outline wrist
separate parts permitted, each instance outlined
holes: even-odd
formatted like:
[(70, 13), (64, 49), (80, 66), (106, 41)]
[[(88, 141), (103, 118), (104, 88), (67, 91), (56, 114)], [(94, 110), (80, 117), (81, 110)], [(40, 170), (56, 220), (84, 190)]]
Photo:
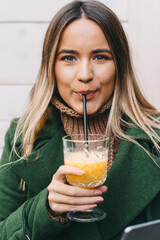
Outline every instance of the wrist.
[(51, 219), (62, 224), (68, 223), (69, 221), (69, 220), (66, 213), (55, 213), (50, 207), (48, 201), (47, 202), (46, 206), (47, 210), (47, 211)]

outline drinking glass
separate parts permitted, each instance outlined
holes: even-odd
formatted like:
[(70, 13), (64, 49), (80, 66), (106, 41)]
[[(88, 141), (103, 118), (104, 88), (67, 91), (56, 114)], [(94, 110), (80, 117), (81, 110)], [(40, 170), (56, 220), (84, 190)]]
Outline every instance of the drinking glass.
[[(71, 175), (66, 175), (67, 182), (71, 185), (82, 188), (93, 188), (97, 187), (101, 185), (105, 182), (107, 175), (108, 150), (108, 139), (105, 135), (97, 134), (88, 134), (88, 140), (84, 140), (84, 134), (73, 134), (75, 135), (67, 136), (63, 137), (64, 161), (65, 165), (75, 167), (79, 169), (84, 170), (85, 173), (81, 176)], [(103, 220), (106, 216), (106, 213), (102, 210), (98, 208), (93, 208), (95, 209), (84, 211), (80, 211), (68, 212), (67, 215), (70, 220), (80, 222), (91, 222)]]

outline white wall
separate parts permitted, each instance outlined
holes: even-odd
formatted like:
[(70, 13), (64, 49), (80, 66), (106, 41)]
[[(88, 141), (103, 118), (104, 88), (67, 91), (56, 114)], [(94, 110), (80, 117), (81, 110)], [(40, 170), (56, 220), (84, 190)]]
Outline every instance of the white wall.
[(128, 20), (129, 24), (128, 33), (132, 49), (134, 64), (136, 69), (140, 84), (148, 100), (160, 111), (160, 0), (129, 0), (128, 13)]
[[(56, 11), (71, 0), (62, 0), (58, 1), (48, 0), (1, 0), (0, 3), (0, 64), (0, 154), (1, 154), (4, 142), (4, 135), (12, 118), (19, 116), (28, 97), (29, 92), (36, 78), (39, 68), (44, 35), (50, 20)], [(100, 2), (103, 2), (113, 10), (119, 17), (124, 27), (131, 42), (134, 62), (138, 70), (138, 74), (141, 81), (141, 84), (147, 96), (153, 104), (160, 108), (160, 97), (159, 93), (160, 85), (159, 77), (160, 73), (159, 63), (160, 57), (160, 49), (158, 45), (160, 41), (160, 34), (159, 25), (160, 18), (158, 10), (160, 9), (160, 1), (158, 0), (150, 1), (152, 0), (104, 0)]]

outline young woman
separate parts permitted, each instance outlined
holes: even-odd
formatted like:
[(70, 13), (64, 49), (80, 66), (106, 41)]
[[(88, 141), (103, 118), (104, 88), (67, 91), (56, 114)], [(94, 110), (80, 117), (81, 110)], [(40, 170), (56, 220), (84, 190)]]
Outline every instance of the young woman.
[[(113, 12), (103, 4), (95, 1), (74, 1), (62, 8), (52, 20), (47, 30), (44, 42), (41, 67), (37, 80), (32, 89), (30, 97), (30, 104), (21, 118), (13, 120), (5, 138), (5, 145), (1, 160), (0, 175), (0, 234), (1, 240), (21, 239), (44, 240), (73, 240), (89, 239), (96, 240), (100, 239), (113, 240), (119, 240), (125, 227), (130, 225), (160, 218), (160, 160), (159, 155), (160, 149), (159, 145), (160, 139), (160, 116), (158, 112), (143, 96), (137, 84), (131, 64), (129, 48), (125, 34), (119, 21)], [(110, 140), (109, 151), (108, 176), (105, 184), (95, 189), (83, 189), (68, 185), (66, 181), (66, 174), (77, 175), (84, 175), (79, 169), (64, 166), (63, 159), (62, 137), (67, 134), (83, 133), (83, 107), (82, 94), (86, 94), (88, 119), (88, 133), (108, 134)], [(69, 221), (65, 212), (87, 210), (97, 207), (98, 202), (108, 215), (103, 221), (90, 223), (77, 223)]]

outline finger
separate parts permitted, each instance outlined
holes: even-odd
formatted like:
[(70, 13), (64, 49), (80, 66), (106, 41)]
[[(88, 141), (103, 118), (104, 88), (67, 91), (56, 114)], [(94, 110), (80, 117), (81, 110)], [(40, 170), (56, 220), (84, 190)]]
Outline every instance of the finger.
[(66, 184), (62, 183), (58, 181), (54, 180), (54, 182), (53, 180), (49, 186), (48, 185), (48, 190), (50, 193), (54, 193), (54, 192), (58, 193), (62, 195), (71, 196), (80, 197), (93, 196), (97, 196), (102, 194), (102, 191), (98, 189), (85, 189), (76, 187)]
[(74, 197), (63, 195), (56, 193), (52, 193), (54, 194), (49, 195), (48, 200), (49, 198), (49, 202), (59, 203), (60, 204), (77, 205), (87, 205), (99, 203), (104, 201), (104, 200), (101, 196), (85, 197)]
[(98, 206), (96, 205), (98, 204), (84, 205), (75, 206), (77, 205), (72, 205), (62, 204), (54, 203), (50, 205), (51, 208), (53, 212), (60, 213), (62, 213), (72, 211), (85, 211), (90, 210)]
[(102, 192), (103, 193), (107, 191), (108, 190), (107, 186), (101, 185), (103, 186), (100, 186), (96, 188), (94, 188)]
[(62, 165), (62, 167), (61, 165), (55, 174), (54, 173), (53, 179), (54, 179), (64, 182), (64, 177), (66, 180), (66, 175), (75, 175), (82, 176), (84, 173), (84, 171), (80, 169), (74, 167)]

